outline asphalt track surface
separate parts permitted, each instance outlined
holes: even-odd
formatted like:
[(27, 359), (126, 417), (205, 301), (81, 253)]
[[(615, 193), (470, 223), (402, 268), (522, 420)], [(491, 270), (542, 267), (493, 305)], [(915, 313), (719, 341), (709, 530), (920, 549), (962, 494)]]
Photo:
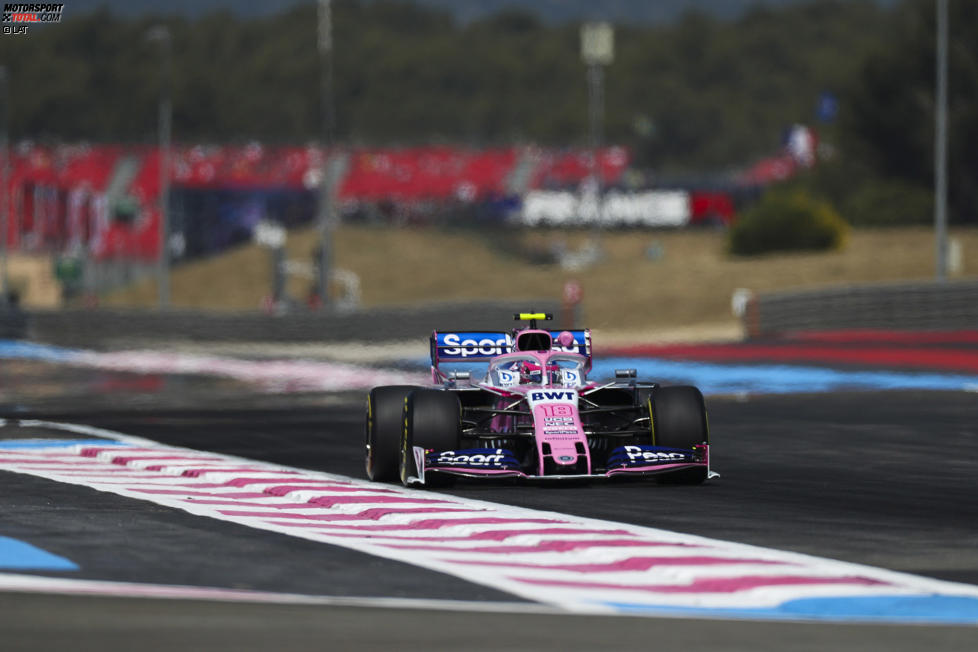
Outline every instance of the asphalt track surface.
[[(702, 487), (673, 487), (644, 483), (594, 484), (574, 487), (459, 484), (449, 493), (471, 498), (683, 532), (811, 554), (978, 585), (978, 393), (864, 392), (709, 399), (715, 467), (724, 477)], [(473, 650), (681, 649), (688, 650), (978, 650), (978, 628), (952, 626), (827, 624), (585, 616), (539, 613), (495, 613), (331, 605), (271, 605), (0, 593), (0, 650), (336, 649), (435, 650), (462, 647)], [(159, 506), (24, 475), (0, 472), (2, 533), (68, 558), (82, 567), (70, 577), (233, 588), (339, 597), (417, 598), (511, 604), (519, 598), (432, 571), (339, 548), (199, 517)], [(0, 418), (38, 418), (94, 425), (171, 444), (362, 478), (362, 398), (357, 396), (233, 399), (231, 391), (201, 405), (202, 389), (194, 385), (195, 400), (120, 403), (112, 393), (71, 404), (54, 400), (1, 405)]]

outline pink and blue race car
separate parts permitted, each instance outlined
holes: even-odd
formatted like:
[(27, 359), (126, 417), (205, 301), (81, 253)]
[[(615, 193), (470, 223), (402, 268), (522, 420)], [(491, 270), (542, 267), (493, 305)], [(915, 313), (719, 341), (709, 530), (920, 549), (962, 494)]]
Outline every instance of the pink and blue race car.
[[(381, 386), (368, 392), (366, 424), (366, 472), (371, 481), (400, 481), (406, 486), (447, 486), (457, 477), (562, 480), (627, 476), (653, 476), (661, 483), (698, 484), (717, 474), (710, 471), (708, 418), (702, 393), (694, 386), (664, 386), (636, 381), (634, 369), (616, 370), (614, 381), (598, 383), (588, 379), (592, 361), (590, 330), (555, 331), (537, 328), (537, 321), (552, 319), (548, 313), (520, 313), (514, 318), (530, 322), (528, 327), (506, 332), (434, 332), (430, 338), (433, 387)], [(471, 363), (479, 363), (480, 374), (475, 377)]]

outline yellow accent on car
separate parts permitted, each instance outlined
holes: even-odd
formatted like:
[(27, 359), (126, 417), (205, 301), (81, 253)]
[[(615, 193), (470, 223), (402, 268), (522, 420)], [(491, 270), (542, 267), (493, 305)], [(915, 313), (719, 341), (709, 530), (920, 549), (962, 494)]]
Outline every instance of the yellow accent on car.
[(651, 395), (647, 400), (647, 407), (648, 405), (650, 423), (652, 444), (654, 446), (656, 445), (655, 424), (652, 400)]
[(519, 313), (519, 320), (532, 320), (534, 319), (539, 320), (544, 320), (547, 318), (546, 313)]

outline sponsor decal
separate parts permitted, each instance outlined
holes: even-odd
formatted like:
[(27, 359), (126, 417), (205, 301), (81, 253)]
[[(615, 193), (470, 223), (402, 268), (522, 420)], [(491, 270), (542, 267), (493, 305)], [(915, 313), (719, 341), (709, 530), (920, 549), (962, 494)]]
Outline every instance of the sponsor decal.
[(630, 461), (643, 461), (647, 462), (668, 461), (683, 461), (689, 458), (689, 454), (680, 452), (668, 452), (648, 450), (644, 450), (639, 446), (625, 446), (625, 453)]
[(579, 432), (575, 429), (559, 429), (543, 428), (543, 435), (575, 435)]
[(488, 357), (500, 355), (509, 351), (510, 344), (508, 335), (501, 333), (467, 333), (465, 337), (457, 333), (438, 334), (439, 355), (445, 358), (458, 357), (463, 359), (473, 357)]
[(574, 370), (562, 369), (560, 373), (562, 378), (561, 379), (563, 384), (568, 385), (576, 385), (580, 384), (581, 380), (580, 374)]
[(519, 464), (511, 452), (505, 449), (473, 449), (453, 451), (453, 450), (429, 453), (426, 461), (428, 467), (439, 466), (452, 466), (472, 468), (484, 468), (505, 469), (518, 468)]
[(498, 372), (499, 386), (510, 386), (516, 384), (518, 381), (518, 376), (512, 372), (500, 370)]
[(577, 339), (575, 338), (572, 343), (565, 347), (558, 344), (556, 338), (554, 338), (554, 343), (553, 350), (564, 352), (573, 353), (578, 353), (580, 349), (580, 345)]
[(557, 459), (562, 462), (573, 462), (576, 458), (576, 456), (564, 455), (560, 455)]
[(585, 330), (578, 330), (574, 331), (570, 331), (573, 337), (572, 343), (565, 347), (558, 344), (557, 339), (562, 331), (550, 331), (552, 337), (554, 342), (553, 350), (584, 355), (589, 355), (587, 343), (588, 342), (587, 335)]
[(548, 416), (544, 418), (544, 426), (570, 426), (574, 425), (574, 421), (573, 417), (563, 416)]
[(530, 393), (530, 399), (533, 401), (572, 401), (576, 400), (576, 392), (570, 391), (538, 391)]
[(614, 449), (611, 454), (608, 462), (609, 468), (617, 468), (633, 466), (642, 466), (658, 464), (670, 464), (694, 462), (698, 461), (692, 451), (662, 447), (635, 445), (628, 445)]

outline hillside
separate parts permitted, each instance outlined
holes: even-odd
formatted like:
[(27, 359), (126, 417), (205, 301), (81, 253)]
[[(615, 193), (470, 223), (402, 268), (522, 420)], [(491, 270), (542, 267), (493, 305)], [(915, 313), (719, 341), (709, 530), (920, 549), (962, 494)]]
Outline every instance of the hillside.
[[(588, 232), (559, 233), (531, 232), (492, 237), (489, 233), (345, 226), (335, 233), (336, 266), (356, 273), (361, 280), (363, 306), (406, 305), (418, 302), (490, 298), (512, 300), (515, 307), (532, 298), (560, 298), (564, 281), (576, 278), (583, 288), (582, 321), (594, 328), (640, 331), (671, 332), (691, 327), (727, 326), (734, 323), (729, 302), (736, 287), (762, 291), (830, 285), (931, 278), (933, 274), (933, 235), (928, 228), (853, 231), (848, 246), (839, 252), (778, 255), (738, 260), (725, 253), (724, 233), (708, 230), (657, 232), (611, 232), (600, 235), (604, 259), (585, 272), (568, 272), (553, 264), (535, 264), (530, 260), (547, 251), (551, 238), (565, 239), (567, 248), (576, 249), (590, 236)], [(173, 302), (175, 306), (213, 309), (257, 309), (271, 288), (269, 252), (251, 244), (214, 259), (182, 265), (173, 272)], [(156, 306), (156, 284), (149, 280), (104, 298), (103, 305)], [(964, 275), (978, 276), (978, 230), (968, 229), (951, 233), (964, 246)], [(290, 259), (308, 262), (318, 237), (312, 229), (290, 234), (288, 249)], [(308, 296), (310, 282), (295, 277), (288, 287), (294, 297)]]

